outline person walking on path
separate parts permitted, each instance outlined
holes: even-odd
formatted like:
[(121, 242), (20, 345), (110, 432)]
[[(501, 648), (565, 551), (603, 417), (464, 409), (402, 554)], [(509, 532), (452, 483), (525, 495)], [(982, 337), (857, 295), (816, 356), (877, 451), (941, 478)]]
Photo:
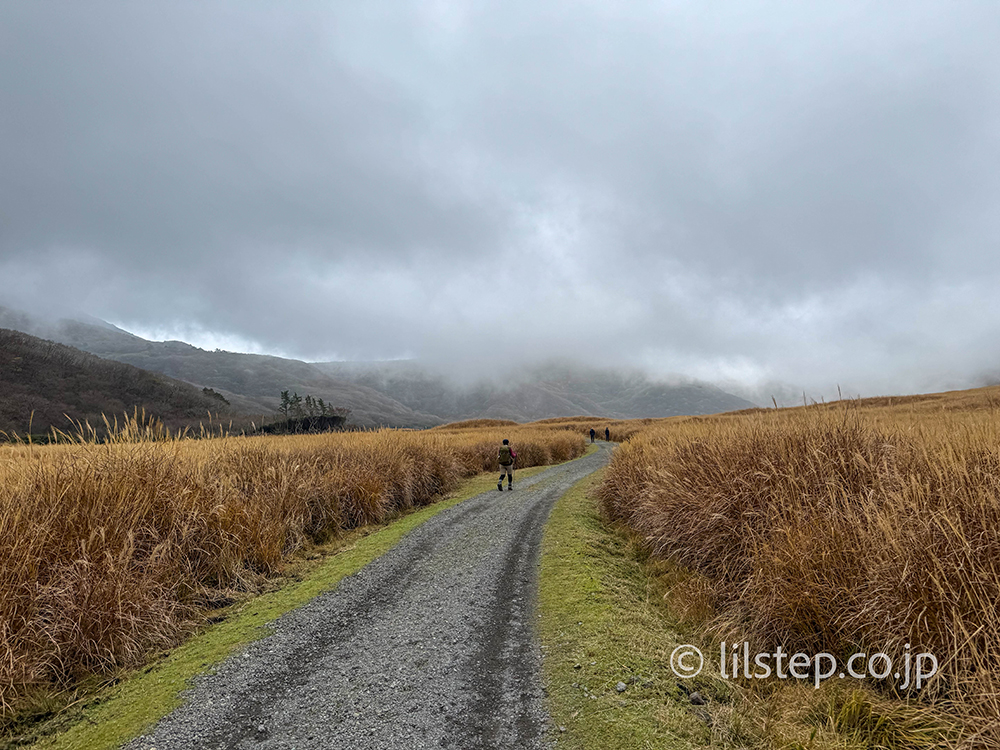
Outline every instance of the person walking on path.
[(590, 435), (591, 443), (595, 443), (595, 436), (596, 434), (595, 429), (591, 428), (590, 431)]
[(609, 427), (605, 427), (605, 438), (607, 442), (610, 442), (610, 432)]
[(514, 462), (517, 456), (516, 452), (510, 445), (508, 439), (504, 439), (498, 453), (498, 461), (500, 469), (500, 476), (497, 485), (499, 491), (503, 491), (503, 481), (505, 474), (508, 481), (507, 487), (509, 491), (513, 489), (513, 470)]

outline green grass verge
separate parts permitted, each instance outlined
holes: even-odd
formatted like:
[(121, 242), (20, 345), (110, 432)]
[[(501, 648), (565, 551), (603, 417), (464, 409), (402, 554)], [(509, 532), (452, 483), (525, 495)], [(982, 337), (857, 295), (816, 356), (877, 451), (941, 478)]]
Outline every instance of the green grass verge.
[[(180, 694), (195, 676), (206, 671), (239, 648), (269, 634), (268, 624), (334, 586), (343, 578), (354, 573), (393, 547), (405, 534), (441, 511), (495, 487), (496, 475), (490, 472), (468, 480), (459, 490), (436, 503), (414, 511), (385, 526), (359, 530), (322, 549), (326, 557), (313, 564), (304, 563), (309, 569), (298, 580), (273, 591), (237, 604), (228, 611), (224, 620), (207, 628), (170, 652), (160, 661), (126, 677), (117, 684), (93, 695), (26, 734), (0, 742), (0, 746), (58, 750), (111, 750), (137, 736), (180, 705)], [(540, 466), (517, 471), (517, 480), (522, 480), (552, 467)]]
[[(655, 593), (632, 540), (602, 523), (592, 494), (603, 474), (603, 470), (577, 483), (556, 503), (543, 538), (539, 595), (540, 629), (544, 658), (544, 675), (558, 747), (600, 750), (703, 747), (712, 743), (711, 716), (706, 709), (693, 706), (669, 668), (670, 652), (678, 645), (689, 642), (666, 618), (661, 594)], [(712, 697), (715, 703), (727, 700), (725, 684), (706, 676), (686, 683), (686, 687)], [(619, 681), (627, 685), (623, 693), (616, 690)]]

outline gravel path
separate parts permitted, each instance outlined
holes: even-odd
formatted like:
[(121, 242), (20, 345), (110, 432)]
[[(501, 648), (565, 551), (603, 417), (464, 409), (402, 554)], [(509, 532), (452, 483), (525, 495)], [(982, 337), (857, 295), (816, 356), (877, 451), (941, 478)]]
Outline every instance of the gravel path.
[(198, 678), (182, 706), (148, 733), (125, 746), (131, 750), (170, 750), (188, 748), (380, 748), (400, 750), (423, 748), (545, 748), (547, 723), (540, 672), (540, 653), (533, 627), (539, 551), (544, 526), (554, 502), (575, 482), (606, 464), (611, 448), (601, 443), (599, 452), (547, 470), (516, 485), (514, 492), (487, 492), (439, 513), (409, 533), (397, 546), (322, 596), (278, 619), (272, 634), (222, 662), (214, 673)]

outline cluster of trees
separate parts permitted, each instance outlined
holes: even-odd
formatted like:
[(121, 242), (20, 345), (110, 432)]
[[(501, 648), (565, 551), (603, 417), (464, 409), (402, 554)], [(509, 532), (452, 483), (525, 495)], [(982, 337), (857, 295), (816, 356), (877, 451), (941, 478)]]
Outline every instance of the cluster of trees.
[(280, 395), (281, 400), (278, 411), (286, 418), (297, 418), (318, 416), (337, 415), (342, 411), (329, 406), (322, 398), (316, 399), (309, 395), (302, 397), (296, 392), (290, 395), (289, 390), (283, 390)]
[(283, 390), (280, 395), (279, 411), (285, 419), (296, 418), (328, 416), (348, 416), (351, 410), (334, 407), (324, 402), (323, 398), (313, 398), (310, 394), (303, 397), (296, 393), (291, 393), (287, 390)]
[(216, 399), (227, 405), (231, 405), (230, 404), (229, 400), (224, 397), (224, 396), (213, 389), (205, 386), (202, 390), (205, 396)]
[(314, 398), (309, 395), (304, 396), (284, 390), (280, 395), (279, 411), (283, 417), (282, 421), (262, 426), (262, 432), (269, 434), (293, 434), (309, 432), (320, 432), (344, 429), (351, 411), (347, 409), (332, 407), (321, 398)]

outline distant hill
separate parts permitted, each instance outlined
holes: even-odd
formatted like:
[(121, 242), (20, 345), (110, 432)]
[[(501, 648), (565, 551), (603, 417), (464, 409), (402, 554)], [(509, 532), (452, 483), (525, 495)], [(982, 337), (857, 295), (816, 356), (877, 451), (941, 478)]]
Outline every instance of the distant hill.
[(653, 381), (642, 373), (602, 370), (567, 364), (534, 367), (512, 376), (501, 384), (483, 382), (467, 387), (456, 386), (443, 376), (427, 372), (416, 363), (403, 361), (375, 363), (317, 363), (318, 367), (332, 376), (372, 388), (415, 410), (435, 414), (447, 421), (471, 419), (502, 419), (522, 422), (564, 416), (597, 416), (622, 419), (704, 414), (750, 408), (755, 405), (705, 382), (665, 383)]
[(429, 427), (443, 422), (439, 417), (416, 411), (373, 389), (332, 377), (314, 365), (301, 361), (271, 356), (204, 350), (179, 341), (152, 342), (100, 321), (62, 320), (48, 322), (0, 307), (0, 326), (13, 328), (75, 347), (93, 354), (159, 373), (202, 387), (209, 387), (219, 392), (229, 400), (235, 410), (248, 414), (274, 416), (281, 391), (288, 390), (322, 399), (332, 407), (351, 409), (350, 422), (362, 426)]
[(219, 396), (213, 396), (192, 385), (128, 365), (103, 359), (76, 349), (12, 330), (0, 329), (0, 431), (25, 436), (29, 430), (36, 435), (46, 434), (53, 427), (72, 432), (72, 425), (67, 417), (75, 421), (88, 421), (95, 427), (102, 425), (102, 414), (114, 419), (139, 408), (174, 429), (208, 421), (208, 413), (225, 418), (232, 416), (232, 411)]
[(0, 307), (0, 326), (15, 328), (108, 358), (221, 392), (237, 410), (250, 414), (275, 413), (282, 389), (319, 397), (332, 406), (352, 410), (351, 421), (362, 426), (388, 425), (417, 428), (466, 419), (504, 419), (522, 422), (553, 417), (587, 415), (615, 418), (659, 417), (713, 413), (754, 407), (752, 403), (706, 383), (660, 383), (636, 372), (606, 371), (567, 365), (528, 368), (498, 385), (487, 381), (463, 387), (412, 362), (338, 363), (311, 363), (279, 357), (204, 350), (179, 341), (151, 342), (96, 319), (61, 320), (49, 323)]

